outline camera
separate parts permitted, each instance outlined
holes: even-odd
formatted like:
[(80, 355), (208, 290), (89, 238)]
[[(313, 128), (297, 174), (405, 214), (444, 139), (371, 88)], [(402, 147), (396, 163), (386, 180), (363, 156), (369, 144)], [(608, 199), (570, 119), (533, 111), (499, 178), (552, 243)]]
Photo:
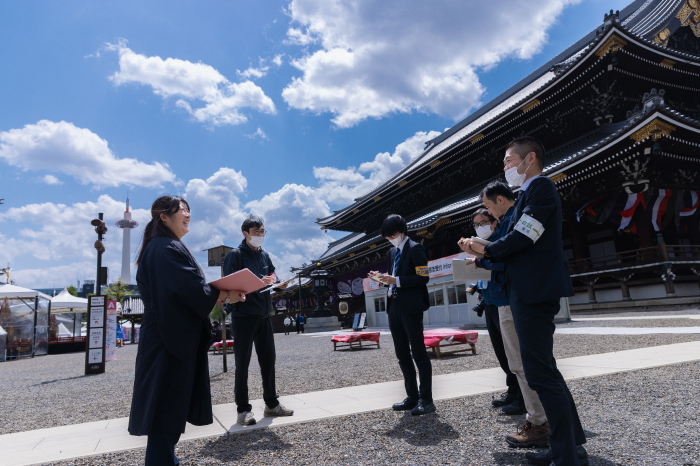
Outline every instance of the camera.
[(478, 317), (482, 317), (487, 305), (486, 305), (485, 301), (481, 300), (480, 300), (478, 304), (471, 309), (472, 311), (476, 312), (476, 313)]

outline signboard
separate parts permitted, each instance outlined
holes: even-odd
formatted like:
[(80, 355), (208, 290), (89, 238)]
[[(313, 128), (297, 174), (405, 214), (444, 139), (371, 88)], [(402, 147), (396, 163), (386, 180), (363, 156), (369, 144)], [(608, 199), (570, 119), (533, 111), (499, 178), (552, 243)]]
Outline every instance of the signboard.
[(376, 290), (382, 288), (382, 284), (369, 278), (365, 278), (364, 280), (363, 278), (363, 288), (365, 292)]
[(461, 253), (456, 255), (452, 255), (428, 262), (429, 276), (431, 279), (434, 278), (448, 275), (452, 275), (452, 260), (458, 258), (472, 258), (473, 256), (466, 253)]
[(357, 328), (363, 328), (365, 327), (366, 313), (362, 313), (360, 319), (359, 323), (359, 327)]
[(355, 314), (353, 322), (353, 329), (358, 329), (359, 327), (360, 314)]
[(105, 353), (105, 361), (117, 360), (116, 354), (117, 318), (117, 300), (107, 300), (107, 315), (106, 330)]
[(106, 315), (105, 296), (91, 296), (88, 301), (88, 313), (86, 350), (85, 365), (85, 375), (105, 373), (105, 349)]

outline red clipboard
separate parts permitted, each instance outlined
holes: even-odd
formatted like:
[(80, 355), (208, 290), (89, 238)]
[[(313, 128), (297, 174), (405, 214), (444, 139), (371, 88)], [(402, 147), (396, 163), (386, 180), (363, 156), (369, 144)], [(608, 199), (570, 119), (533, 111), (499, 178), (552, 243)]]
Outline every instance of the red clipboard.
[(264, 282), (249, 270), (246, 268), (209, 283), (209, 284), (222, 291), (240, 291), (247, 294), (257, 291), (267, 286)]

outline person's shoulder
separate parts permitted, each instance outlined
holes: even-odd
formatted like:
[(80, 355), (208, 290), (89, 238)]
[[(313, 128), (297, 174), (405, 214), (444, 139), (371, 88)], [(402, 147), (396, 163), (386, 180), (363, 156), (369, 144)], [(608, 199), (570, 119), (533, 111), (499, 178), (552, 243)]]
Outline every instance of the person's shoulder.
[(415, 249), (419, 250), (424, 249), (425, 249), (423, 245), (420, 243), (413, 240), (409, 238), (407, 243), (412, 250)]

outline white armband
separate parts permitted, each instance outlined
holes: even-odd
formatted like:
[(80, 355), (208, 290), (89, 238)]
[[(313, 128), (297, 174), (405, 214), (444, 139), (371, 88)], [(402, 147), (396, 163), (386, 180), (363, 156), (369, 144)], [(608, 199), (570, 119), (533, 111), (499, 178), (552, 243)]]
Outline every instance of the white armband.
[(533, 243), (537, 241), (541, 236), (544, 232), (543, 225), (537, 220), (531, 216), (526, 214), (523, 214), (516, 224), (514, 230), (519, 232), (525, 235), (531, 239)]

